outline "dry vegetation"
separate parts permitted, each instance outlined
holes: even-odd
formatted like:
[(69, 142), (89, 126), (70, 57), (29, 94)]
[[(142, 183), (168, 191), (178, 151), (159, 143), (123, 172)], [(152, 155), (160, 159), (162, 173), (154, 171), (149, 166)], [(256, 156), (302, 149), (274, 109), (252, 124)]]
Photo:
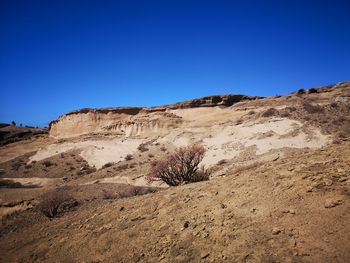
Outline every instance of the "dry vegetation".
[(66, 208), (72, 206), (72, 204), (76, 205), (76, 201), (65, 191), (62, 189), (57, 189), (46, 192), (42, 195), (39, 200), (39, 203), (37, 207), (44, 215), (50, 218), (56, 217), (60, 209), (65, 205)]
[(202, 160), (206, 151), (204, 147), (196, 145), (191, 145), (186, 147), (181, 147), (177, 149), (172, 153), (162, 160), (154, 161), (151, 166), (151, 169), (148, 175), (148, 180), (151, 181), (157, 180), (161, 180), (171, 186), (177, 186), (186, 183), (196, 182), (200, 181), (209, 180), (209, 173), (203, 169), (199, 169), (199, 164)]

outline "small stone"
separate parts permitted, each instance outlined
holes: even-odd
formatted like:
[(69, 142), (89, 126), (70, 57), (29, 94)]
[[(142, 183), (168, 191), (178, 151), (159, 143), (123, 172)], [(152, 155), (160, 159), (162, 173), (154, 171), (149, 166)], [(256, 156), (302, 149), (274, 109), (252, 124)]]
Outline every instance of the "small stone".
[(291, 214), (295, 214), (295, 211), (292, 209), (290, 209), (289, 212)]
[(184, 228), (188, 228), (189, 226), (189, 221), (185, 221), (183, 226)]
[(326, 186), (331, 186), (333, 184), (332, 180), (326, 179), (325, 178), (324, 182)]
[(340, 173), (344, 172), (344, 169), (340, 168), (337, 168), (337, 172)]
[(224, 204), (222, 203), (221, 203), (221, 208), (224, 209), (228, 207)]
[(204, 259), (208, 257), (209, 257), (210, 254), (206, 252), (201, 254), (201, 258)]
[(254, 208), (250, 209), (250, 211), (251, 213), (255, 213), (256, 209), (257, 208)]
[(313, 192), (313, 188), (314, 187), (310, 186), (306, 188), (308, 189), (305, 191), (309, 192)]
[(272, 234), (275, 235), (279, 234), (281, 231), (279, 228), (275, 227), (272, 229)]
[(326, 209), (327, 208), (332, 208), (334, 207), (342, 204), (342, 200), (340, 199), (330, 199), (326, 200), (324, 205)]
[(290, 239), (288, 242), (291, 247), (295, 247), (296, 245), (296, 241), (294, 239)]
[(119, 211), (122, 211), (126, 208), (123, 206), (121, 207), (120, 207)]

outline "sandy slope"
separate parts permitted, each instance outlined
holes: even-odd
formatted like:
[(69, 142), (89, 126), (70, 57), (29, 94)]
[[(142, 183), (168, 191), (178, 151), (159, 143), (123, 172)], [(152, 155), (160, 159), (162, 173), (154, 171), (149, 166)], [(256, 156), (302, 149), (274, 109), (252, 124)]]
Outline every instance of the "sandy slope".
[(350, 262), (350, 194), (350, 145), (333, 146), (313, 152), (307, 152), (273, 162), (264, 164), (256, 168), (243, 171), (238, 174), (227, 173), (225, 177), (220, 177), (208, 182), (198, 183), (165, 190), (155, 194), (99, 204), (95, 206), (83, 207), (62, 217), (33, 224), (2, 236), (0, 243), (1, 261), (12, 262), (319, 262)]
[(41, 149), (34, 155), (30, 158), (30, 162), (42, 160), (58, 154), (73, 150), (80, 150), (80, 156), (86, 160), (91, 166), (95, 166), (98, 170), (100, 168), (105, 164), (111, 162), (117, 162), (123, 160), (127, 154), (132, 154), (137, 151), (137, 147), (144, 141), (140, 139), (130, 139), (126, 140), (120, 139), (109, 139), (107, 140), (89, 140), (78, 142), (70, 142), (59, 144), (51, 144)]

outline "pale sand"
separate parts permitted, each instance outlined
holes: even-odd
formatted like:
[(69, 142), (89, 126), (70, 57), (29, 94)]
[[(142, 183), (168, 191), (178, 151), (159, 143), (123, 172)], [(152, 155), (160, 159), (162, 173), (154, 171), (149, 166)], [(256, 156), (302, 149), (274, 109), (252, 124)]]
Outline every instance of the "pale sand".
[(137, 147), (145, 140), (137, 139), (129, 139), (127, 140), (115, 139), (113, 140), (91, 140), (79, 142), (70, 142), (59, 144), (52, 144), (40, 150), (34, 155), (30, 158), (30, 162), (35, 160), (36, 161), (42, 160), (51, 156), (72, 150), (80, 150), (80, 156), (86, 160), (91, 166), (95, 166), (98, 170), (100, 168), (105, 164), (111, 162), (116, 162), (124, 160), (125, 156), (129, 154), (133, 154), (137, 151)]
[[(185, 146), (192, 143), (199, 143), (205, 146), (208, 150), (202, 162), (206, 166), (211, 166), (223, 159), (231, 159), (237, 156), (248, 147), (254, 147), (256, 155), (261, 155), (267, 153), (271, 150), (281, 149), (286, 147), (293, 148), (319, 148), (329, 143), (330, 137), (322, 134), (317, 128), (313, 127), (306, 128), (306, 133), (300, 130), (303, 124), (297, 121), (284, 118), (272, 118), (263, 123), (251, 122), (238, 125), (225, 125), (215, 124), (209, 127), (199, 127), (177, 128), (173, 130), (163, 137), (158, 139), (158, 142), (172, 144), (177, 147), (181, 146)], [(115, 162), (122, 161), (127, 154), (133, 154), (137, 151), (137, 147), (145, 140), (128, 138), (127, 140), (118, 139), (108, 140), (92, 140), (80, 142), (70, 142), (59, 144), (52, 144), (38, 151), (29, 161), (41, 160), (57, 154), (71, 150), (81, 150), (80, 154), (91, 166), (95, 166), (98, 169), (108, 162)], [(288, 134), (296, 130), (300, 131), (294, 135)], [(268, 132), (270, 136), (261, 136)], [(224, 111), (218, 108), (214, 111)], [(198, 112), (193, 112), (192, 118)], [(310, 137), (307, 133), (314, 134)]]
[[(227, 126), (217, 125), (203, 129), (196, 128), (178, 129), (173, 130), (170, 134), (159, 140), (159, 142), (168, 142), (178, 146), (183, 146), (192, 143), (198, 142), (205, 146), (208, 150), (202, 162), (205, 166), (211, 166), (223, 159), (231, 159), (237, 156), (248, 147), (255, 146), (257, 155), (261, 155), (267, 153), (271, 150), (281, 149), (286, 147), (293, 148), (319, 148), (329, 143), (330, 137), (322, 134), (316, 127), (310, 127), (308, 131), (314, 135), (310, 138), (305, 132), (300, 131), (297, 135), (293, 136), (288, 134), (293, 131), (302, 127), (302, 123), (297, 121), (284, 118), (275, 118), (266, 121), (265, 123), (260, 123), (252, 122), (239, 125), (231, 125)], [(269, 137), (260, 136), (264, 133), (271, 133)], [(280, 136), (286, 136), (281, 139)]]

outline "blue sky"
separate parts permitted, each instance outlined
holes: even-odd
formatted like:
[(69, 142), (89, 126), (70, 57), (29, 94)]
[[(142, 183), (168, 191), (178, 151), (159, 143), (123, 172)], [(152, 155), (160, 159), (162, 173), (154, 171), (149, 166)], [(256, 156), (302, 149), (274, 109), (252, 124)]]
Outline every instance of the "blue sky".
[(173, 1), (131, 1), (92, 1), (86, 0), (34, 1), (0, 0), (0, 122), (9, 122), (13, 120), (19, 123), (42, 126), (68, 111), (85, 107), (138, 106), (149, 106), (165, 104), (212, 94), (235, 93), (265, 96), (288, 93), (297, 89), (330, 84), (350, 79), (350, 1), (252, 1), (204, 1), (179, 0)]

